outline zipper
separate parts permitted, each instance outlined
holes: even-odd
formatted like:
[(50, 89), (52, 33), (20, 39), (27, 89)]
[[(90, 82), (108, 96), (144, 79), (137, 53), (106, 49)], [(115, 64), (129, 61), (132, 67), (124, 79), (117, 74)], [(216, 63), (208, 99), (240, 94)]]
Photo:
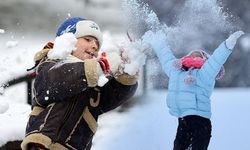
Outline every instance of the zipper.
[(57, 142), (59, 140), (62, 134), (62, 129), (65, 124), (67, 121), (72, 111), (72, 109), (73, 111), (76, 105), (76, 101), (77, 103), (76, 99), (72, 102), (74, 103), (70, 103), (70, 105), (67, 109), (67, 112), (66, 110), (63, 120), (62, 118), (61, 124), (57, 130), (56, 134), (57, 136)]

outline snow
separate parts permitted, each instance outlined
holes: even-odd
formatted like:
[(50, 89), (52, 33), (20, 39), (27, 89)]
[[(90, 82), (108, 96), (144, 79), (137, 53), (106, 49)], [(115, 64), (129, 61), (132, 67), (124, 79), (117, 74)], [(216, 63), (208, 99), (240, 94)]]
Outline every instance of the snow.
[[(113, 111), (102, 116), (99, 120), (99, 127), (94, 138), (93, 150), (136, 150), (140, 149), (147, 150), (168, 150), (172, 149), (177, 127), (177, 119), (171, 116), (168, 112), (165, 100), (167, 94), (167, 90), (154, 90), (148, 92), (148, 94), (138, 100), (139, 103), (127, 111), (122, 113), (120, 113)], [(212, 136), (209, 148), (210, 150), (219, 149), (233, 150), (238, 149), (245, 150), (249, 150), (250, 148), (248, 144), (250, 130), (248, 130), (250, 123), (250, 119), (248, 116), (250, 109), (250, 102), (248, 98), (250, 95), (250, 89), (239, 88), (234, 88), (230, 89), (216, 89), (211, 97), (212, 101), (212, 127), (213, 125)]]
[(99, 76), (98, 83), (97, 82), (98, 86), (102, 87), (109, 81), (107, 77), (103, 74), (104, 75)]
[(64, 59), (72, 53), (72, 51), (76, 49), (75, 44), (76, 46), (77, 40), (74, 34), (72, 33), (65, 33), (60, 36), (56, 37), (54, 44), (54, 46), (52, 50), (48, 52), (48, 58), (51, 59)]
[(0, 94), (3, 94), (4, 92), (4, 88), (2, 84), (0, 87)]
[(139, 40), (133, 41), (129, 41), (128, 37), (127, 36), (119, 35), (119, 37), (115, 36), (111, 36), (109, 33), (105, 33), (104, 31), (104, 38), (105, 40), (103, 44), (102, 49), (100, 52), (100, 53), (105, 52), (108, 54), (113, 52), (118, 53), (121, 55), (123, 62), (123, 70), (120, 72), (124, 72), (129, 74), (130, 75), (134, 75), (138, 73), (139, 69), (140, 69), (145, 65), (146, 55), (148, 54), (146, 51), (147, 47)]
[[(167, 94), (167, 90), (151, 90), (145, 95), (137, 100), (137, 104), (123, 113), (121, 113), (116, 110), (112, 111), (100, 116), (98, 129), (93, 141), (93, 150), (136, 150), (140, 149), (147, 150), (155, 150), (153, 149), (161, 150), (172, 149), (173, 141), (175, 137), (177, 124), (177, 119), (169, 114), (168, 111), (165, 100)], [(215, 89), (211, 97), (212, 103), (212, 136), (209, 148), (210, 150), (219, 149), (236, 150), (234, 149), (249, 150), (250, 148), (248, 144), (250, 130), (248, 130), (250, 124), (250, 119), (248, 115), (250, 112), (250, 103), (249, 99), (250, 95), (250, 88), (226, 88), (224, 89)], [(30, 110), (30, 105), (19, 103), (9, 103), (10, 106), (7, 112), (0, 114), (0, 146), (7, 142), (7, 141), (20, 140), (24, 137), (25, 128)]]
[(6, 112), (9, 108), (9, 104), (8, 103), (4, 101), (0, 101), (0, 114), (2, 114)]
[(6, 44), (7, 49), (8, 48), (12, 48), (17, 46), (18, 45), (18, 41), (8, 41)]
[(70, 18), (71, 17), (71, 13), (69, 13), (66, 15)]
[[(11, 37), (11, 40), (10, 39), (9, 37), (5, 36), (2, 37), (0, 37), (0, 44), (2, 48), (1, 48), (0, 52), (1, 56), (0, 71), (1, 76), (0, 77), (0, 87), (5, 83), (10, 80), (21, 76), (26, 74), (27, 73), (26, 69), (31, 67), (34, 65), (33, 58), (33, 57), (35, 53), (36, 52), (42, 48), (45, 43), (43, 40), (39, 41), (37, 39), (33, 37), (22, 38), (16, 37)], [(16, 41), (19, 43), (16, 46), (15, 44), (9, 47), (5, 46), (8, 45), (9, 41)], [(1, 93), (3, 90), (0, 91)]]
[(148, 48), (144, 45), (142, 45), (142, 42), (138, 40), (139, 41), (134, 41), (132, 42), (128, 41), (127, 43), (123, 43), (123, 45), (121, 45), (122, 53), (122, 57), (125, 62), (124, 67), (124, 72), (129, 74), (130, 75), (135, 75), (138, 73), (139, 69), (143, 67), (144, 64), (145, 66), (146, 56), (147, 54), (145, 50)]
[(4, 145), (5, 143), (9, 141), (22, 140), (24, 137), (25, 130), (26, 124), (28, 120), (28, 116), (30, 112), (31, 107), (27, 104), (17, 103), (9, 103), (9, 109), (5, 112), (6, 113), (0, 114), (0, 134), (1, 132), (0, 141), (0, 146)]
[(0, 34), (4, 34), (5, 32), (5, 30), (4, 29), (0, 29)]
[(126, 0), (123, 5), (125, 12), (130, 19), (128, 22), (128, 29), (133, 30), (133, 32), (137, 33), (141, 36), (146, 31), (140, 31), (137, 26), (142, 26), (147, 28), (147, 30), (155, 30), (164, 29), (167, 34), (167, 39), (168, 43), (172, 49), (177, 51), (182, 50), (187, 52), (194, 49), (199, 48), (203, 48), (204, 45), (213, 45), (214, 43), (218, 43), (218, 39), (214, 38), (214, 34), (212, 33), (217, 33), (219, 31), (222, 33), (228, 33), (233, 30), (235, 30), (235, 26), (230, 21), (230, 17), (227, 13), (223, 12), (223, 8), (219, 6), (216, 0), (192, 0), (186, 1), (183, 7), (175, 16), (175, 23), (168, 26), (164, 22), (160, 22), (155, 12), (149, 8), (148, 4), (139, 3), (139, 0)]
[(49, 98), (50, 97), (46, 96), (44, 98), (45, 101), (49, 100)]

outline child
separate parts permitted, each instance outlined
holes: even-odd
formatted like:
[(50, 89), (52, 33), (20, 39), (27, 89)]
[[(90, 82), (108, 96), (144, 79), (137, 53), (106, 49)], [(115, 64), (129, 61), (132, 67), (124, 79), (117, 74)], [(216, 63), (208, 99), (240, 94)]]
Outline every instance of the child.
[(178, 125), (176, 137), (174, 143), (174, 150), (184, 150), (188, 149), (197, 150), (206, 150), (208, 147), (211, 135), (211, 123), (210, 119), (211, 115), (211, 102), (210, 97), (215, 84), (216, 78), (222, 77), (223, 69), (223, 65), (231, 53), (239, 37), (244, 34), (242, 31), (235, 32), (216, 49), (210, 57), (206, 52), (199, 50), (193, 51), (186, 56), (177, 60), (166, 43), (166, 34), (161, 30), (155, 32), (149, 31), (144, 34), (143, 39), (144, 42), (150, 44), (160, 61), (162, 67), (164, 71), (169, 78), (168, 89), (167, 104), (170, 110), (171, 115), (178, 117)]
[[(23, 150), (53, 149), (58, 150), (72, 149), (76, 150), (89, 150), (92, 145), (92, 139), (97, 129), (97, 124), (98, 116), (119, 106), (131, 97), (135, 93), (137, 86), (137, 80), (136, 76), (132, 76), (124, 73), (117, 73), (122, 61), (119, 55), (114, 54), (98, 59), (97, 56), (102, 43), (102, 34), (98, 26), (95, 22), (78, 17), (66, 19), (59, 28), (57, 32), (57, 36), (62, 36), (68, 33), (73, 35), (77, 39), (75, 47), (77, 48), (64, 59), (57, 59), (53, 53), (56, 44), (49, 43), (34, 57), (38, 65), (36, 68), (37, 73), (34, 84), (34, 97), (32, 103), (32, 109), (26, 130), (26, 136), (21, 145)], [(109, 81), (103, 86), (98, 86), (98, 79), (102, 74), (109, 75)], [(56, 59), (50, 59), (49, 55), (52, 56)]]

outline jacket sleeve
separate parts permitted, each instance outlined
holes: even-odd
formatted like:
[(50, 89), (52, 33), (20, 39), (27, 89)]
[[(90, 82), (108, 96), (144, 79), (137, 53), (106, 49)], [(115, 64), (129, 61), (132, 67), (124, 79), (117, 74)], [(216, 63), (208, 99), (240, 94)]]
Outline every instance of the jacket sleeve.
[(228, 57), (229, 57), (232, 52), (232, 50), (228, 49), (225, 44), (225, 42), (222, 42), (219, 46), (208, 59), (199, 71), (200, 76), (208, 80), (215, 80), (215, 79), (221, 68), (226, 61)]
[(170, 74), (170, 73), (173, 68), (173, 62), (176, 58), (173, 54), (169, 47), (168, 46), (164, 46), (163, 48), (158, 49), (154, 49), (154, 51), (159, 59), (161, 65), (163, 70), (166, 74), (168, 77)]
[(136, 90), (138, 85), (137, 81), (137, 77), (128, 75), (127, 74), (123, 74), (116, 78), (111, 79), (106, 85), (101, 88), (101, 95), (100, 104), (101, 112), (103, 113), (108, 111), (114, 109), (119, 106), (127, 100), (133, 96)]
[(35, 101), (38, 105), (42, 106), (46, 106), (51, 103), (59, 101), (63, 101), (65, 98), (74, 96), (81, 92), (85, 91), (89, 87), (96, 86), (98, 77), (97, 78), (96, 68), (97, 62), (93, 60), (88, 60), (85, 62), (63, 63), (52, 61), (45, 61), (38, 67), (37, 71), (37, 75), (34, 83), (35, 95)]

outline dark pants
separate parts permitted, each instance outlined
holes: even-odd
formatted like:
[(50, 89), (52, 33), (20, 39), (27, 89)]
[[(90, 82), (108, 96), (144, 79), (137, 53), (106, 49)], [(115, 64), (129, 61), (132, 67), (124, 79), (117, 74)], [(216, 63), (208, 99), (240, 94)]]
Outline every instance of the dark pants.
[(210, 141), (211, 135), (211, 123), (210, 119), (194, 115), (189, 115), (191, 116), (187, 116), (178, 119), (179, 123), (176, 136), (174, 143), (174, 150), (207, 150)]

